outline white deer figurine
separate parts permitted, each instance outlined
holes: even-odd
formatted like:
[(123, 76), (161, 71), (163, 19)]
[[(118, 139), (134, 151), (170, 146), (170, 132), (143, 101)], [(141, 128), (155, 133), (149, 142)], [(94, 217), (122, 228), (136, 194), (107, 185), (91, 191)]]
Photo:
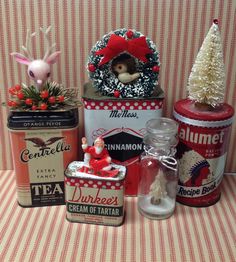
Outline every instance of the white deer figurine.
[(43, 86), (47, 79), (50, 75), (51, 70), (50, 69), (50, 65), (56, 63), (61, 52), (59, 51), (54, 52), (50, 54), (52, 50), (56, 45), (56, 43), (55, 43), (50, 46), (50, 41), (48, 35), (51, 30), (51, 26), (49, 26), (45, 31), (42, 27), (40, 29), (45, 37), (47, 42), (47, 49), (43, 58), (44, 59), (34, 59), (31, 54), (29, 50), (29, 42), (31, 37), (35, 36), (35, 33), (31, 34), (29, 30), (27, 30), (26, 44), (22, 48), (26, 55), (26, 56), (16, 52), (11, 53), (11, 55), (15, 58), (18, 63), (24, 64), (28, 66), (28, 71), (27, 69), (28, 74), (34, 81), (38, 89), (38, 90), (42, 90)]

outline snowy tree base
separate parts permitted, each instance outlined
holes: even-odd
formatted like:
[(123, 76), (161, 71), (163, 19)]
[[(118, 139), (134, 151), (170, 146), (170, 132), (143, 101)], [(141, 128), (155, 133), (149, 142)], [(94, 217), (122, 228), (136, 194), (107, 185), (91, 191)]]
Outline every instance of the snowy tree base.
[(143, 195), (145, 196), (139, 196), (138, 203), (138, 209), (141, 214), (151, 219), (164, 219), (169, 217), (173, 214), (175, 207), (175, 203), (176, 203), (175, 199), (171, 198), (168, 196), (162, 198), (159, 204), (153, 204), (152, 201), (152, 196), (148, 195)]

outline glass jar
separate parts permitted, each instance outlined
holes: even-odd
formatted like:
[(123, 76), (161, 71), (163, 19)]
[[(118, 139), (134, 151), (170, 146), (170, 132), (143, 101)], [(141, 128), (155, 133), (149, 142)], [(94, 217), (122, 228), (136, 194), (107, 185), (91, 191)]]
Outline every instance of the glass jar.
[(150, 119), (146, 124), (146, 134), (143, 139), (144, 145), (144, 152), (140, 157), (140, 179), (138, 193), (138, 209), (141, 214), (152, 219), (163, 219), (172, 215), (174, 211), (176, 202), (176, 196), (178, 179), (177, 162), (175, 158), (176, 148), (178, 141), (177, 137), (178, 125), (174, 120), (165, 118)]

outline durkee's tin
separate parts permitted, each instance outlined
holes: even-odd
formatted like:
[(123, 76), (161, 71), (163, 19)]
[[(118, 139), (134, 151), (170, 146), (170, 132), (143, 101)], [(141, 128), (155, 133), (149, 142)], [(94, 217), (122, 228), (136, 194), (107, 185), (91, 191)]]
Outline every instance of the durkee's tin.
[(101, 177), (82, 172), (81, 171), (83, 167), (83, 162), (75, 161), (70, 163), (65, 172), (65, 182), (67, 219), (71, 222), (75, 222), (95, 224), (117, 226), (122, 225), (124, 218), (124, 191), (125, 167), (113, 164), (112, 167), (119, 170), (117, 177)]
[(16, 179), (18, 202), (22, 207), (29, 207), (65, 204), (64, 187), (64, 171), (70, 162), (78, 158), (78, 109), (73, 110), (54, 112), (12, 112), (8, 119), (8, 126), (10, 133), (12, 153)]
[(193, 101), (188, 99), (184, 99), (176, 103), (174, 107), (174, 117), (179, 123), (179, 144), (177, 148), (177, 156), (179, 160), (179, 178), (177, 196), (177, 201), (190, 206), (203, 207), (211, 205), (217, 202), (220, 198), (220, 186), (223, 176), (226, 160), (229, 140), (234, 111), (230, 105), (224, 104), (219, 108), (213, 109), (197, 107)]
[(125, 194), (131, 196), (137, 196), (138, 186), (140, 177), (139, 164), (139, 157), (143, 150), (143, 137), (145, 133), (145, 123), (150, 119), (162, 116), (162, 113), (164, 94), (161, 88), (157, 87), (151, 97), (143, 98), (122, 98), (108, 97), (100, 95), (91, 84), (87, 83), (84, 88), (84, 94), (83, 98), (84, 102), (85, 135), (90, 145), (99, 136), (103, 138), (107, 149), (114, 163), (125, 166), (127, 175), (126, 174)]

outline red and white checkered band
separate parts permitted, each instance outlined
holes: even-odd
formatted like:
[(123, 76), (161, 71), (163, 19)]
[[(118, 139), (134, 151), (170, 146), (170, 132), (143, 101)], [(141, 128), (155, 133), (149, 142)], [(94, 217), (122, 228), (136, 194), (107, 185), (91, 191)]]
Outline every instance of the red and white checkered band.
[(163, 106), (163, 100), (159, 99), (151, 100), (129, 100), (115, 101), (117, 100), (109, 101), (98, 101), (83, 99), (84, 103), (85, 109), (90, 110), (157, 110), (162, 108)]
[(95, 179), (84, 179), (76, 177), (75, 178), (71, 178), (65, 177), (65, 184), (71, 186), (83, 187), (92, 188), (110, 189), (113, 190), (119, 190), (123, 189), (123, 181), (111, 181)]

